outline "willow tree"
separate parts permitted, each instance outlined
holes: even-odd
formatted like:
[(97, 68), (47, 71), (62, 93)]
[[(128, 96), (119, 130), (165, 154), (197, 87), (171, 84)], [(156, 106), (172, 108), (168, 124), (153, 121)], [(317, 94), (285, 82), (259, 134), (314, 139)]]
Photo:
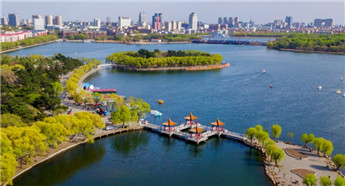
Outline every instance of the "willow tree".
[(121, 107), (116, 110), (116, 111), (111, 113), (111, 123), (112, 121), (115, 125), (122, 124), (123, 129), (127, 123), (131, 121), (131, 114), (130, 110), (127, 106), (123, 105)]
[(337, 169), (341, 168), (345, 168), (345, 155), (341, 154), (337, 154), (332, 158), (334, 159), (332, 159), (335, 164), (337, 167)]
[(325, 155), (328, 154), (326, 155), (331, 155), (334, 149), (333, 144), (331, 141), (327, 140), (325, 140), (322, 145), (322, 151)]
[(251, 144), (252, 146), (253, 144), (253, 139), (255, 136), (256, 132), (257, 132), (255, 128), (251, 127), (250, 128), (246, 130), (246, 135), (249, 140), (250, 138)]
[(305, 134), (302, 134), (301, 138), (302, 142), (303, 142), (305, 143), (304, 147), (308, 147), (307, 144), (313, 142), (315, 138), (314, 134), (310, 133), (309, 136), (307, 133), (303, 133)]
[(303, 185), (304, 184), (308, 186), (316, 186), (317, 180), (316, 176), (313, 174), (307, 174), (303, 181)]
[(284, 159), (285, 155), (284, 151), (280, 148), (278, 148), (278, 147), (274, 149), (271, 155), (272, 160), (273, 160), (275, 161), (275, 165), (278, 166), (278, 162), (280, 162)]
[(316, 151), (317, 149), (317, 154), (320, 155), (320, 151), (322, 148), (323, 144), (325, 141), (325, 139), (321, 137), (317, 138), (314, 140), (314, 144)]
[(272, 126), (272, 136), (274, 137), (274, 141), (276, 141), (276, 139), (280, 137), (282, 130), (281, 126), (277, 124), (276, 124)]

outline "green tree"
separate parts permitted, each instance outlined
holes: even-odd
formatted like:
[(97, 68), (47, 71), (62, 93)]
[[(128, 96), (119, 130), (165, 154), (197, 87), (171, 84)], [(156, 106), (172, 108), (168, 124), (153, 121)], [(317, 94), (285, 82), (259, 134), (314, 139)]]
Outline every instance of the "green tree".
[(329, 140), (325, 140), (322, 145), (322, 151), (325, 155), (328, 154), (326, 155), (331, 155), (333, 151), (334, 147), (333, 148), (333, 143), (330, 141)]
[(130, 110), (127, 106), (123, 105), (121, 107), (114, 112), (111, 113), (111, 121), (115, 124), (122, 124), (123, 127), (125, 127), (126, 123), (127, 125), (130, 120), (131, 122), (131, 114)]
[(308, 143), (312, 143), (313, 142), (315, 138), (314, 134), (310, 133), (309, 135), (305, 133), (304, 134), (303, 133), (301, 137), (302, 143), (303, 141), (305, 143), (304, 147), (309, 147), (307, 145)]
[(255, 129), (258, 131), (263, 131), (263, 127), (262, 126), (258, 124), (258, 125), (255, 126)]
[(46, 138), (45, 142), (51, 147), (57, 148), (60, 143), (68, 139), (67, 137), (67, 133), (66, 129), (62, 124), (58, 123), (48, 123), (40, 121), (33, 123), (33, 126), (38, 128), (41, 134), (43, 134)]
[(250, 128), (246, 130), (246, 135), (248, 139), (250, 139), (252, 146), (253, 144), (253, 139), (255, 136), (256, 132), (257, 132), (255, 128), (251, 127)]
[(26, 124), (22, 121), (21, 117), (14, 114), (6, 113), (5, 114), (1, 114), (1, 127), (4, 128), (9, 127), (7, 126), (11, 126), (24, 127), (28, 125)]
[(294, 136), (294, 133), (290, 132), (287, 133), (287, 134), (290, 140), (291, 142)]
[(337, 186), (345, 186), (345, 178), (344, 178), (340, 176), (336, 176), (338, 177), (334, 180), (334, 185)]
[(328, 177), (330, 176), (324, 176), (320, 177), (320, 185), (323, 186), (331, 186), (332, 184), (332, 182), (330, 178)]
[(321, 137), (317, 138), (315, 138), (314, 143), (315, 149), (317, 150), (317, 154), (320, 155), (320, 153), (319, 153), (322, 147), (324, 142), (325, 142), (325, 139)]
[(271, 155), (271, 159), (275, 161), (275, 165), (278, 166), (278, 162), (280, 162), (284, 159), (285, 155), (284, 151), (283, 150), (279, 148), (275, 148), (272, 152)]
[(303, 181), (303, 185), (304, 184), (308, 186), (316, 186), (317, 180), (316, 176), (313, 174), (307, 174)]
[(62, 84), (59, 82), (55, 82), (50, 84), (52, 85), (55, 95), (57, 96), (62, 93), (64, 89), (63, 88)]
[(341, 168), (345, 168), (345, 155), (340, 154), (336, 154), (333, 158), (333, 161), (337, 167), (337, 169)]
[(15, 155), (13, 152), (13, 149), (10, 141), (5, 134), (1, 134), (1, 178), (1, 183), (4, 183), (9, 182), (9, 184), (12, 184), (12, 178), (15, 174), (16, 166), (17, 168), (17, 163)]
[(276, 124), (272, 126), (272, 134), (274, 138), (274, 141), (276, 141), (276, 139), (280, 137), (282, 130), (281, 126), (277, 124)]
[(257, 131), (255, 135), (255, 136), (259, 142), (260, 142), (262, 146), (264, 146), (266, 141), (269, 139), (269, 135), (268, 132), (264, 131)]

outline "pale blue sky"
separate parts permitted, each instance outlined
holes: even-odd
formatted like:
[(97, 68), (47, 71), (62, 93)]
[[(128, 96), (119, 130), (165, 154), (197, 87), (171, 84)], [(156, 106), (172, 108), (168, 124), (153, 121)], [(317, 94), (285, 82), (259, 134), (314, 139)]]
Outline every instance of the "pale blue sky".
[(37, 0), (5, 0), (2, 4), (2, 15), (7, 17), (8, 13), (15, 12), (19, 14), (20, 19), (27, 18), (31, 18), (31, 14), (39, 14), (44, 16), (48, 14), (55, 15), (61, 15), (64, 21), (69, 20), (91, 21), (95, 18), (101, 18), (104, 22), (107, 17), (111, 17), (113, 21), (117, 21), (118, 16), (131, 16), (133, 21), (138, 21), (138, 16), (140, 11), (144, 10), (148, 16), (148, 21), (151, 22), (151, 17), (155, 12), (159, 12), (163, 13), (163, 21), (177, 20), (184, 21), (188, 21), (188, 15), (192, 12), (197, 12), (199, 20), (208, 23), (216, 23), (219, 17), (233, 17), (238, 16), (241, 21), (248, 21), (252, 18), (257, 23), (264, 23), (271, 22), (275, 19), (285, 19), (286, 15), (293, 16), (293, 22), (312, 22), (316, 18), (333, 18), (335, 24), (340, 24), (345, 25), (344, 18), (344, 1), (324, 2), (320, 0), (316, 2), (309, 1), (299, 2), (294, 1), (290, 2), (285, 2), (281, 1), (277, 2), (267, 1), (245, 0), (246, 2), (227, 1), (223, 0), (212, 2), (204, 0), (199, 1), (189, 0), (189, 2), (158, 2), (155, 0), (145, 1), (129, 0), (132, 2), (123, 2), (107, 0), (103, 0), (102, 2), (87, 0), (88, 2), (80, 0), (57, 2)]

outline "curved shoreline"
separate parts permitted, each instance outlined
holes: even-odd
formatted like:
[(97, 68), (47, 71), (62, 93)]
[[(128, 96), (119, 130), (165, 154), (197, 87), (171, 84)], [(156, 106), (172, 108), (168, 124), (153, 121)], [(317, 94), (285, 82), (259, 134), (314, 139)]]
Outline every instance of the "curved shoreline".
[(213, 70), (225, 68), (230, 66), (230, 63), (226, 63), (224, 64), (210, 65), (194, 66), (176, 67), (162, 67), (144, 68), (140, 68), (124, 66), (120, 66), (116, 65), (115, 68), (117, 69), (129, 71), (143, 71), (141, 72), (150, 71), (177, 71), (181, 70), (190, 71), (196, 71)]
[[(27, 167), (18, 169), (17, 169), (14, 177), (12, 177), (12, 181), (13, 180), (29, 170), (50, 159), (70, 150), (75, 147), (79, 146), (79, 145), (87, 143), (87, 140), (83, 140), (83, 141), (75, 143), (71, 142), (67, 142), (64, 144), (68, 143), (72, 143), (70, 144), (69, 144), (65, 147), (61, 149), (60, 149), (56, 152), (52, 152), (47, 154), (46, 156), (37, 156), (33, 158), (33, 162), (35, 162)], [(107, 136), (115, 135), (121, 133), (135, 131), (144, 129), (142, 128), (144, 127), (136, 126), (135, 127), (123, 128), (103, 132), (103, 130), (101, 133), (93, 135), (93, 137), (95, 140), (100, 139), (104, 137), (109, 137)], [(49, 151), (53, 151), (56, 149), (50, 148), (49, 147)], [(9, 184), (7, 183), (3, 184), (5, 185)]]
[(16, 48), (3, 51), (0, 51), (0, 54), (7, 53), (23, 49), (34, 47), (43, 45), (52, 43), (61, 41), (60, 39), (56, 39), (56, 40), (45, 42), (31, 45), (23, 47), (20, 47)]

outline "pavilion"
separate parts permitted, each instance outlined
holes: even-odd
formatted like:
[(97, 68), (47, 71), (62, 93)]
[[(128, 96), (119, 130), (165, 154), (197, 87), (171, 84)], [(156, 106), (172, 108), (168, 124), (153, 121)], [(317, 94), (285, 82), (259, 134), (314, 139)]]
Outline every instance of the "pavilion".
[(220, 126), (221, 127), (221, 131), (225, 132), (224, 131), (223, 126), (225, 123), (221, 122), (219, 119), (218, 117), (216, 121), (211, 123), (212, 127), (212, 132), (214, 130), (214, 126), (218, 132), (219, 134), (220, 130)]
[(196, 127), (193, 128), (189, 130), (191, 133), (191, 139), (193, 137), (192, 134), (193, 133), (195, 133), (196, 138), (198, 141), (199, 136), (202, 137), (202, 132), (204, 131), (201, 127), (200, 129), (196, 123)]
[(196, 119), (199, 118), (193, 115), (192, 114), (191, 112), (190, 115), (189, 115), (183, 118), (185, 118), (185, 125), (188, 124), (193, 125), (193, 121), (195, 125), (196, 123), (197, 125), (197, 123)]
[(165, 127), (168, 126), (169, 128), (169, 134), (171, 131), (171, 127), (176, 125), (178, 123), (171, 121), (170, 117), (167, 122), (162, 123), (164, 126), (164, 130), (165, 132)]

